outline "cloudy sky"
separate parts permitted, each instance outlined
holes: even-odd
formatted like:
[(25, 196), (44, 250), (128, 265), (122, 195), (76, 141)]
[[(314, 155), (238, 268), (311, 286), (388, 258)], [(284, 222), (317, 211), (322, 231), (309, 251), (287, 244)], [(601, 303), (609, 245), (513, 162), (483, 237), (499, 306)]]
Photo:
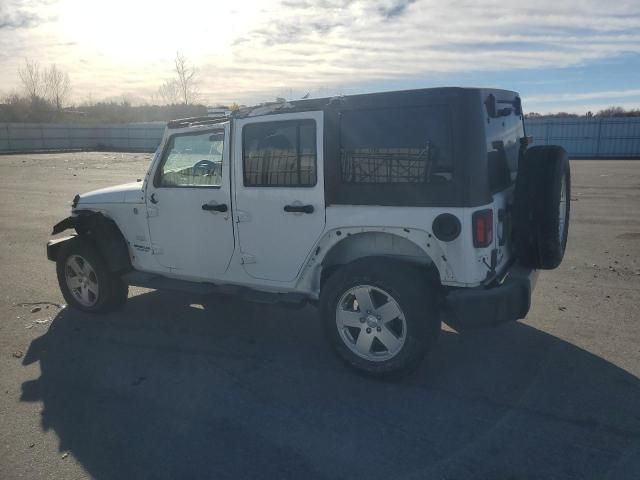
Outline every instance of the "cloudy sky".
[(27, 58), (45, 65), (55, 63), (70, 73), (74, 102), (126, 97), (136, 102), (148, 101), (163, 81), (171, 77), (172, 60), (178, 50), (199, 68), (202, 95), (207, 103), (227, 102), (252, 103), (271, 100), (275, 97), (298, 98), (306, 93), (317, 96), (448, 85), (501, 87), (521, 91), (527, 111), (547, 112), (560, 110), (582, 112), (612, 105), (640, 108), (640, 0), (610, 2), (585, 0), (539, 0), (535, 1), (335, 0), (180, 0), (0, 0), (0, 94), (19, 89), (17, 71)]

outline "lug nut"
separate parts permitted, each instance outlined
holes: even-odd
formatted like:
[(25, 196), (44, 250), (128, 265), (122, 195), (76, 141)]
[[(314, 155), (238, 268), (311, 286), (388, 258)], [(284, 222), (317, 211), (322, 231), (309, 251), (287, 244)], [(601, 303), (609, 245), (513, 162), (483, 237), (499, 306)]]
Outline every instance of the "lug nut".
[(381, 332), (381, 327), (377, 327), (377, 332)]
[(367, 328), (366, 331), (366, 333), (371, 333), (371, 328)]

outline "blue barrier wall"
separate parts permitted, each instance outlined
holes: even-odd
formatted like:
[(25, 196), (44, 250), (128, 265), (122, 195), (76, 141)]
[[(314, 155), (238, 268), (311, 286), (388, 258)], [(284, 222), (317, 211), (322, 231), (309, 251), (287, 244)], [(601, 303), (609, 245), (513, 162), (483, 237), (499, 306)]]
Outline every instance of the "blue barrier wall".
[(0, 123), (0, 152), (25, 152), (67, 150), (107, 150), (141, 152), (154, 152), (160, 142), (166, 125), (163, 121), (149, 123), (113, 124), (85, 125), (72, 124), (14, 123)]
[(609, 118), (525, 119), (526, 134), (534, 137), (534, 145), (554, 144), (563, 146), (572, 158), (640, 158), (640, 117)]
[[(127, 151), (154, 152), (161, 141), (165, 126), (164, 122), (115, 124), (88, 125), (0, 123), (0, 152), (50, 151), (55, 150), (89, 150), (93, 149)], [(534, 145), (554, 144), (563, 146), (572, 158), (640, 158), (640, 117), (627, 117), (623, 118), (611, 118), (525, 119), (526, 134), (534, 136)]]

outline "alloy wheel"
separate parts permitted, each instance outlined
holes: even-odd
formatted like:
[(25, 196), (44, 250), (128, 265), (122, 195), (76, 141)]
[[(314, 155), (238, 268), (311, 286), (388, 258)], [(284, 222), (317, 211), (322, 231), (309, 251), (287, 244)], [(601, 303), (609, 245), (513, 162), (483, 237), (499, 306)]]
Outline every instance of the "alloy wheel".
[(336, 310), (336, 324), (341, 338), (344, 343), (353, 353), (366, 360), (379, 362), (388, 360), (396, 356), (405, 344), (407, 323), (404, 314), (397, 301), (387, 292), (377, 287), (369, 285), (358, 285), (347, 290), (339, 299)]

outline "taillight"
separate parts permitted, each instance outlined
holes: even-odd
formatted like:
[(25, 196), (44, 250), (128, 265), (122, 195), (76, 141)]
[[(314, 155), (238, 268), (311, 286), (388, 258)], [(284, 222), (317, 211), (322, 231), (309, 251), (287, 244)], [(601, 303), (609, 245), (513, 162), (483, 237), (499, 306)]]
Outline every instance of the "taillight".
[(472, 217), (473, 235), (473, 243), (475, 248), (482, 248), (490, 246), (493, 240), (493, 212), (490, 208), (485, 210), (481, 210), (474, 212)]

